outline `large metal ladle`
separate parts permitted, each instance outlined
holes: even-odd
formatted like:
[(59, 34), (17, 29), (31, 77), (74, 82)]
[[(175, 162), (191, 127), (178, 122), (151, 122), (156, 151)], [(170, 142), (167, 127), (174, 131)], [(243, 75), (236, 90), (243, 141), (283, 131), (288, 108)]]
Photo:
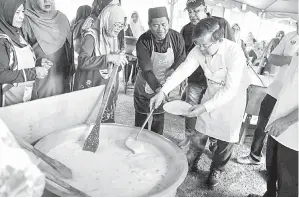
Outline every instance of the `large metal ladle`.
[(145, 127), (150, 118), (153, 113), (155, 109), (153, 108), (150, 112), (142, 126), (140, 130), (136, 136), (135, 138), (131, 136), (130, 136), (125, 140), (125, 144), (134, 154), (143, 153), (144, 151), (144, 146), (143, 142), (138, 140), (138, 138), (141, 133)]

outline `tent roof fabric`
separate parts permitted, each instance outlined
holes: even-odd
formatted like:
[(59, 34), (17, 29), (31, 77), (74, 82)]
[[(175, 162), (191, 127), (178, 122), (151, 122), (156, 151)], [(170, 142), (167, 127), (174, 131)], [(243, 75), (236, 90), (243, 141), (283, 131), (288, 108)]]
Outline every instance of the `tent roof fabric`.
[(298, 14), (298, 0), (234, 0), (237, 2), (243, 3), (267, 12), (282, 12), (287, 13)]
[[(230, 9), (237, 8), (242, 12), (247, 12), (249, 11), (257, 14), (261, 12), (265, 13), (264, 17), (267, 18), (291, 18), (294, 20), (298, 20), (298, 0), (206, 0), (208, 5), (216, 5), (220, 4), (224, 7)], [(247, 4), (246, 10), (242, 10), (242, 6), (243, 4)]]

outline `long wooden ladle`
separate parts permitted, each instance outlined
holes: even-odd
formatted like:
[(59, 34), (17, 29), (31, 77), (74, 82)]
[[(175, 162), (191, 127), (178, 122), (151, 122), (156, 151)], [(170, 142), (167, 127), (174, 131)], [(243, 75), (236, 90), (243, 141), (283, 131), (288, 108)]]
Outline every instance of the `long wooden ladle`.
[(84, 143), (83, 150), (85, 151), (89, 151), (94, 153), (97, 151), (99, 144), (99, 139), (100, 127), (103, 115), (109, 99), (112, 89), (114, 81), (116, 78), (119, 66), (114, 65), (112, 72), (107, 85), (105, 89), (104, 95), (100, 108), (99, 113), (96, 120), (95, 124), (92, 129), (90, 133)]
[(71, 192), (75, 195), (70, 195), (72, 196), (83, 197), (90, 197), (90, 196), (76, 188), (72, 186), (60, 179), (51, 174), (46, 171), (45, 171), (42, 169), (46, 177), (46, 181), (48, 184), (50, 180), (51, 181), (63, 188), (69, 191), (70, 192)]
[(72, 173), (71, 169), (66, 166), (60, 162), (56, 160), (51, 158), (43, 153), (21, 138), (14, 135), (14, 136), (22, 148), (23, 148), (31, 152), (36, 156), (41, 159), (49, 165), (64, 178), (69, 179), (73, 178), (72, 177)]

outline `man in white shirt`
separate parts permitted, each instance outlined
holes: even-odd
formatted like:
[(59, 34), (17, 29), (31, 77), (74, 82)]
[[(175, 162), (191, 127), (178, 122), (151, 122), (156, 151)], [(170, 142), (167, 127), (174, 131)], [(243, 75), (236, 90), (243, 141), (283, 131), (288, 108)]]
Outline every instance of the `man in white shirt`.
[(282, 86), (285, 80), (284, 76), (288, 68), (291, 61), (293, 55), (295, 54), (299, 47), (299, 43), (298, 22), (297, 24), (297, 31), (291, 32), (286, 35), (280, 42), (275, 49), (274, 49), (269, 57), (269, 63), (270, 63), (276, 66), (281, 66), (278, 73), (275, 78), (273, 82), (268, 88), (268, 93), (265, 97), (261, 104), (260, 112), (259, 114), (257, 127), (254, 133), (253, 141), (251, 147), (251, 153), (247, 156), (241, 157), (237, 159), (237, 162), (244, 164), (252, 164), (257, 165), (262, 163), (262, 151), (265, 141), (266, 135), (264, 132), (265, 127), (271, 114)]
[(272, 114), (269, 120), (269, 123), (265, 130), (270, 136), (268, 137), (266, 159), (266, 165), (268, 178), (267, 179), (267, 190), (264, 196), (267, 197), (290, 197), (298, 197), (298, 52), (293, 57), (292, 61), (287, 71), (283, 77), (284, 79), (284, 84), (277, 98), (277, 101)]
[(197, 117), (195, 128), (197, 132), (202, 134), (200, 139), (199, 136), (192, 136), (190, 140), (200, 144), (203, 149), (206, 144), (208, 137), (212, 137), (217, 139), (217, 148), (214, 153), (207, 182), (209, 187), (213, 187), (219, 184), (219, 176), (224, 170), (231, 157), (234, 143), (239, 142), (239, 135), (246, 104), (246, 92), (247, 88), (250, 83), (246, 68), (246, 59), (240, 45), (234, 42), (223, 38), (223, 33), (217, 20), (213, 18), (202, 19), (194, 28), (193, 40), (196, 45), (188, 55), (186, 59), (168, 79), (158, 94), (151, 99), (150, 108), (158, 108), (168, 93), (176, 87), (188, 77), (201, 65), (207, 79), (207, 89), (202, 99), (201, 104), (196, 105), (191, 108), (186, 116), (189, 117)]
[[(232, 30), (228, 22), (224, 18), (212, 16), (207, 11), (207, 6), (204, 0), (187, 0), (185, 10), (187, 10), (189, 16), (190, 22), (182, 28), (181, 33), (184, 39), (185, 43), (185, 47), (187, 54), (193, 49), (194, 45), (192, 40), (192, 36), (193, 30), (196, 24), (202, 19), (212, 17), (218, 20), (218, 22), (224, 33), (224, 38), (233, 41), (235, 40), (233, 35)], [(198, 148), (198, 145), (194, 145), (192, 141), (188, 138), (193, 135), (194, 137), (196, 118), (191, 118), (185, 117), (185, 139), (180, 142), (179, 145), (183, 150), (187, 151), (186, 155), (188, 160), (189, 168), (191, 172), (197, 172), (197, 164), (198, 158), (204, 150), (204, 148)], [(186, 102), (192, 105), (199, 104), (207, 87), (207, 83), (204, 74), (204, 72), (201, 67), (198, 67), (196, 71), (188, 78), (188, 85), (183, 96)], [(216, 142), (213, 138), (209, 138), (210, 145), (209, 146), (209, 151), (214, 152), (216, 148)]]

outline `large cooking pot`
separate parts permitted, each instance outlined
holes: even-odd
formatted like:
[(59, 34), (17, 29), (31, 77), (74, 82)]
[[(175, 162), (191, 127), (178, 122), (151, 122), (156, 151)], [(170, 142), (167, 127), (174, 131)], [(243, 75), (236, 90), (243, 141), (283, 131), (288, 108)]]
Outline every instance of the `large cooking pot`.
[[(187, 175), (188, 169), (187, 159), (181, 149), (177, 147), (174, 143), (162, 136), (147, 130), (144, 130), (141, 134), (139, 138), (141, 141), (145, 141), (150, 143), (160, 150), (164, 151), (167, 154), (169, 162), (168, 163), (169, 167), (165, 176), (161, 183), (163, 187), (158, 189), (154, 188), (148, 189), (148, 193), (137, 195), (141, 197), (146, 196), (154, 196), (175, 197), (177, 189), (182, 183)], [(89, 131), (90, 125), (83, 124), (64, 130), (52, 133), (41, 139), (35, 146), (38, 149), (45, 153), (47, 153), (57, 146), (67, 141), (72, 140), (77, 140), (88, 135)], [(132, 134), (138, 133), (140, 128), (126, 126), (114, 124), (102, 124), (100, 132), (100, 139), (106, 139), (118, 141), (118, 145), (124, 149), (128, 149), (127, 148), (124, 143), (125, 139)], [(46, 187), (47, 190), (56, 195), (65, 197), (68, 196), (72, 196), (72, 194), (64, 189), (58, 186), (54, 183), (50, 183)], [(89, 166), (82, 162), (82, 168), (86, 168)]]

